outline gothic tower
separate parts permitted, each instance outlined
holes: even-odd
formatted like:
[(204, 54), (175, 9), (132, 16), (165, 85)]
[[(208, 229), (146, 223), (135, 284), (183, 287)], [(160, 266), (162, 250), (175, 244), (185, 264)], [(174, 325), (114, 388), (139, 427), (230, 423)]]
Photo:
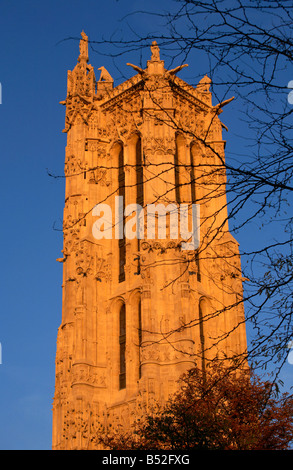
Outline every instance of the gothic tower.
[(238, 244), (229, 231), (225, 185), (223, 126), (218, 116), (226, 102), (213, 106), (209, 78), (205, 76), (194, 89), (176, 75), (183, 66), (166, 71), (157, 43), (151, 44), (151, 57), (145, 69), (129, 64), (137, 73), (116, 88), (109, 73), (101, 66), (98, 82), (93, 68), (88, 62), (88, 37), (82, 32), (78, 62), (73, 71), (68, 71), (65, 126), (67, 137), (65, 160), (66, 187), (63, 228), (64, 234), (63, 257), (58, 259), (63, 268), (63, 297), (62, 319), (57, 338), (55, 393), (53, 407), (53, 449), (93, 449), (99, 425), (121, 423), (126, 426), (151, 407), (154, 400), (164, 402), (175, 389), (178, 378), (182, 373), (196, 364), (203, 367), (216, 356), (231, 358), (246, 353), (246, 338), (242, 294), (242, 280)]

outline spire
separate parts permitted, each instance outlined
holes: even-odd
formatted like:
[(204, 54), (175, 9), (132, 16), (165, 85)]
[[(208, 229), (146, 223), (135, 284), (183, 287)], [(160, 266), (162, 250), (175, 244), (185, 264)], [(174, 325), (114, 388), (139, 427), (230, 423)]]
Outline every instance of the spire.
[(82, 30), (81, 35), (82, 39), (80, 40), (79, 51), (80, 49), (80, 54), (78, 60), (78, 62), (83, 62), (88, 63), (89, 58), (88, 53), (88, 36)]
[(93, 103), (96, 91), (96, 81), (93, 67), (88, 63), (89, 59), (88, 54), (88, 36), (82, 31), (81, 36), (82, 38), (79, 45), (80, 54), (78, 58), (78, 62), (72, 71), (68, 70), (67, 81), (67, 95), (66, 100), (60, 102), (60, 104), (66, 105), (65, 128), (63, 132), (68, 132), (68, 131), (74, 123), (77, 116), (81, 116), (83, 122), (87, 123), (89, 117), (94, 105)]

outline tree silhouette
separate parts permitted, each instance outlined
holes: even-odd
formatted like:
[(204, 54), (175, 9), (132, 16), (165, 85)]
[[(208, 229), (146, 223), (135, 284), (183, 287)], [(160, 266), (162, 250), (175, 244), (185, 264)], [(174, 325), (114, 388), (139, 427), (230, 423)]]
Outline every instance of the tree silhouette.
[[(171, 62), (185, 64), (189, 59), (200, 58), (209, 66), (205, 72), (209, 75), (214, 96), (220, 104), (233, 94), (238, 107), (242, 112), (244, 135), (239, 140), (239, 154), (227, 155), (225, 162), (209, 144), (206, 137), (193, 136), (204, 148), (213, 152), (221, 161), (208, 169), (209, 175), (213, 176), (223, 169), (227, 175), (226, 193), (228, 197), (228, 208), (231, 231), (236, 234), (245, 232), (249, 226), (255, 226), (263, 231), (256, 247), (248, 245), (241, 252), (245, 282), (244, 287), (244, 299), (247, 320), (253, 325), (254, 333), (249, 352), (250, 359), (256, 365), (276, 364), (276, 372), (285, 362), (289, 351), (287, 346), (292, 337), (292, 217), (291, 210), (293, 186), (292, 133), (292, 108), (289, 94), (292, 75), (292, 34), (293, 8), (290, 1), (266, 0), (224, 0), (216, 1), (178, 0), (173, 4), (170, 12), (149, 12), (139, 11), (135, 13), (142, 19), (147, 15), (159, 17), (163, 25), (159, 34), (142, 36), (136, 31), (132, 36), (131, 15), (124, 20), (126, 33), (117, 39), (95, 38), (90, 41), (91, 49), (100, 53), (104, 45), (111, 46), (111, 55), (114, 59), (130, 52), (148, 49), (151, 41), (156, 40), (166, 57), (171, 57)], [(170, 121), (170, 125), (179, 131), (190, 135), (190, 130)], [(218, 197), (221, 191), (210, 191), (209, 198)], [(273, 239), (269, 237), (272, 231), (276, 234)], [(194, 181), (200, 185), (195, 173)]]
[(118, 450), (201, 450), (285, 450), (290, 448), (293, 436), (293, 401), (286, 393), (278, 396), (272, 383), (262, 381), (256, 376), (247, 371), (237, 372), (233, 369), (213, 364), (213, 368), (208, 368), (205, 372), (197, 368), (191, 370), (181, 378), (179, 391), (169, 399), (165, 405), (155, 408), (140, 421), (136, 422), (131, 430), (127, 432), (118, 428), (112, 431), (108, 430), (101, 432), (96, 436), (97, 442), (101, 443), (107, 448)]
[[(209, 143), (207, 136), (191, 135), (189, 130), (163, 113), (161, 118), (176, 130), (193, 138), (206, 150), (213, 153), (217, 159), (217, 163), (205, 169), (207, 176), (214, 178), (223, 171), (228, 175), (226, 184), (210, 190), (199, 203), (206, 203), (226, 192), (228, 199), (228, 209), (231, 231), (236, 234), (245, 232), (251, 223), (263, 229), (261, 240), (256, 247), (249, 246), (240, 252), (244, 279), (244, 301), (247, 321), (254, 325), (254, 335), (247, 355), (255, 366), (276, 363), (276, 374), (286, 360), (289, 352), (287, 346), (292, 338), (292, 216), (290, 212), (293, 186), (292, 140), (290, 136), (293, 110), (288, 99), (290, 75), (292, 68), (292, 30), (293, 8), (290, 1), (221, 0), (217, 1), (178, 0), (175, 4), (178, 8), (169, 13), (157, 13), (137, 12), (142, 17), (149, 14), (159, 16), (164, 23), (163, 33), (141, 37), (137, 32), (131, 37), (129, 31), (125, 40), (123, 34), (117, 40), (102, 38), (90, 39), (89, 44), (93, 51), (101, 52), (104, 46), (111, 46), (111, 54), (114, 59), (132, 51), (140, 51), (149, 47), (152, 41), (156, 40), (165, 55), (172, 57), (171, 64), (176, 61), (183, 64), (196, 53), (205, 58), (213, 94), (221, 107), (232, 94), (236, 97), (237, 107), (242, 109), (246, 146), (242, 145), (238, 155), (227, 155), (225, 160)], [(202, 169), (202, 163), (195, 163), (193, 169), (193, 183), (202, 185), (201, 177), (197, 177), (197, 169)], [(276, 238), (271, 240), (269, 236), (272, 224), (276, 229)], [(97, 168), (81, 168), (80, 173), (91, 172)], [(100, 179), (108, 168), (99, 166)], [(178, 172), (181, 162), (170, 162)], [(198, 320), (184, 326), (190, 328), (198, 325)], [(201, 258), (206, 257), (206, 246), (200, 253)], [(158, 199), (163, 197), (168, 201), (168, 194), (159, 194)], [(143, 68), (135, 66), (138, 72), (143, 74)], [(233, 307), (232, 303), (224, 308), (228, 310)], [(236, 298), (234, 305), (243, 301)], [(191, 266), (187, 260), (186, 271)], [(164, 165), (160, 175), (164, 177)], [(170, 337), (175, 331), (169, 331)], [(215, 232), (222, 228), (216, 227)], [(178, 182), (177, 187), (183, 184)]]

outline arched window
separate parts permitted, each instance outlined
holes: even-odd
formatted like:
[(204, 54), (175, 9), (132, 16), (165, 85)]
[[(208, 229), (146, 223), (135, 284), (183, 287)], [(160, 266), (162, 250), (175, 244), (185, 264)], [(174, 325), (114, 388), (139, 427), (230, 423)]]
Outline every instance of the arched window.
[[(197, 203), (196, 198), (196, 174), (195, 170), (196, 158), (196, 151), (199, 157), (199, 147), (197, 144), (193, 144), (190, 148), (190, 153), (191, 173), (191, 194), (192, 204), (196, 204)], [(195, 254), (195, 260), (197, 267), (197, 279), (200, 283), (201, 281), (200, 260), (198, 250)]]
[(195, 204), (196, 202), (196, 190), (195, 171), (195, 151), (197, 147), (196, 145), (191, 145), (190, 150), (190, 155), (191, 171), (190, 176), (191, 174), (191, 195), (192, 203)]
[(126, 312), (125, 305), (124, 303), (121, 307), (119, 315), (119, 358), (120, 362), (119, 367), (119, 389), (123, 389), (126, 388), (126, 358), (125, 354), (126, 350)]
[[(136, 203), (142, 207), (143, 209), (144, 203), (144, 196), (143, 175), (143, 160), (142, 153), (141, 138), (139, 137), (136, 144), (136, 184), (137, 190)], [(138, 260), (138, 269), (137, 274), (140, 274), (140, 260)], [(140, 239), (139, 237), (137, 241), (138, 243), (138, 251), (140, 251)], [(140, 230), (138, 226), (137, 234)]]
[(197, 281), (200, 282), (201, 282), (201, 276), (200, 265), (199, 256), (198, 249), (195, 253), (195, 261), (197, 269)]
[(144, 197), (143, 176), (143, 170), (142, 153), (141, 138), (139, 137), (137, 141), (136, 148), (136, 168), (137, 182), (136, 180), (137, 186), (137, 204), (141, 205), (143, 207), (144, 201)]
[[(123, 213), (124, 215), (125, 203), (125, 179), (124, 156), (124, 151), (122, 145), (119, 153), (118, 164), (118, 174), (119, 196), (123, 196)], [(119, 239), (119, 282), (123, 282), (125, 279), (125, 274), (126, 252), (126, 244), (124, 232), (124, 219), (123, 222), (123, 238)]]
[(175, 176), (174, 174), (175, 182), (175, 196), (177, 204), (180, 204), (181, 200), (180, 199), (180, 178), (178, 158), (178, 136), (176, 136), (175, 143), (175, 147), (174, 164), (174, 168)]
[(204, 325), (204, 317), (207, 313), (206, 308), (206, 304), (205, 300), (200, 300), (199, 305), (199, 327), (200, 341), (201, 355), (202, 369), (204, 372), (205, 368), (205, 344)]
[(138, 309), (138, 336), (139, 360), (139, 380), (141, 377), (141, 353), (142, 335), (142, 326), (141, 307), (141, 300), (139, 300)]

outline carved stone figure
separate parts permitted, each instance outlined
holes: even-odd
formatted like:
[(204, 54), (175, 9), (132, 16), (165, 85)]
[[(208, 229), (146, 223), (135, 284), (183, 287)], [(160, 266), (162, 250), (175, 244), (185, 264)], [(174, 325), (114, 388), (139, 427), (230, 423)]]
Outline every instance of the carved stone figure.
[(88, 37), (82, 30), (81, 36), (82, 38), (79, 45), (80, 55), (78, 59), (79, 62), (83, 60), (84, 60), (87, 62), (89, 58), (88, 53)]
[(106, 81), (113, 82), (113, 79), (109, 73), (104, 66), (102, 66), (97, 70), (101, 70), (100, 81)]

